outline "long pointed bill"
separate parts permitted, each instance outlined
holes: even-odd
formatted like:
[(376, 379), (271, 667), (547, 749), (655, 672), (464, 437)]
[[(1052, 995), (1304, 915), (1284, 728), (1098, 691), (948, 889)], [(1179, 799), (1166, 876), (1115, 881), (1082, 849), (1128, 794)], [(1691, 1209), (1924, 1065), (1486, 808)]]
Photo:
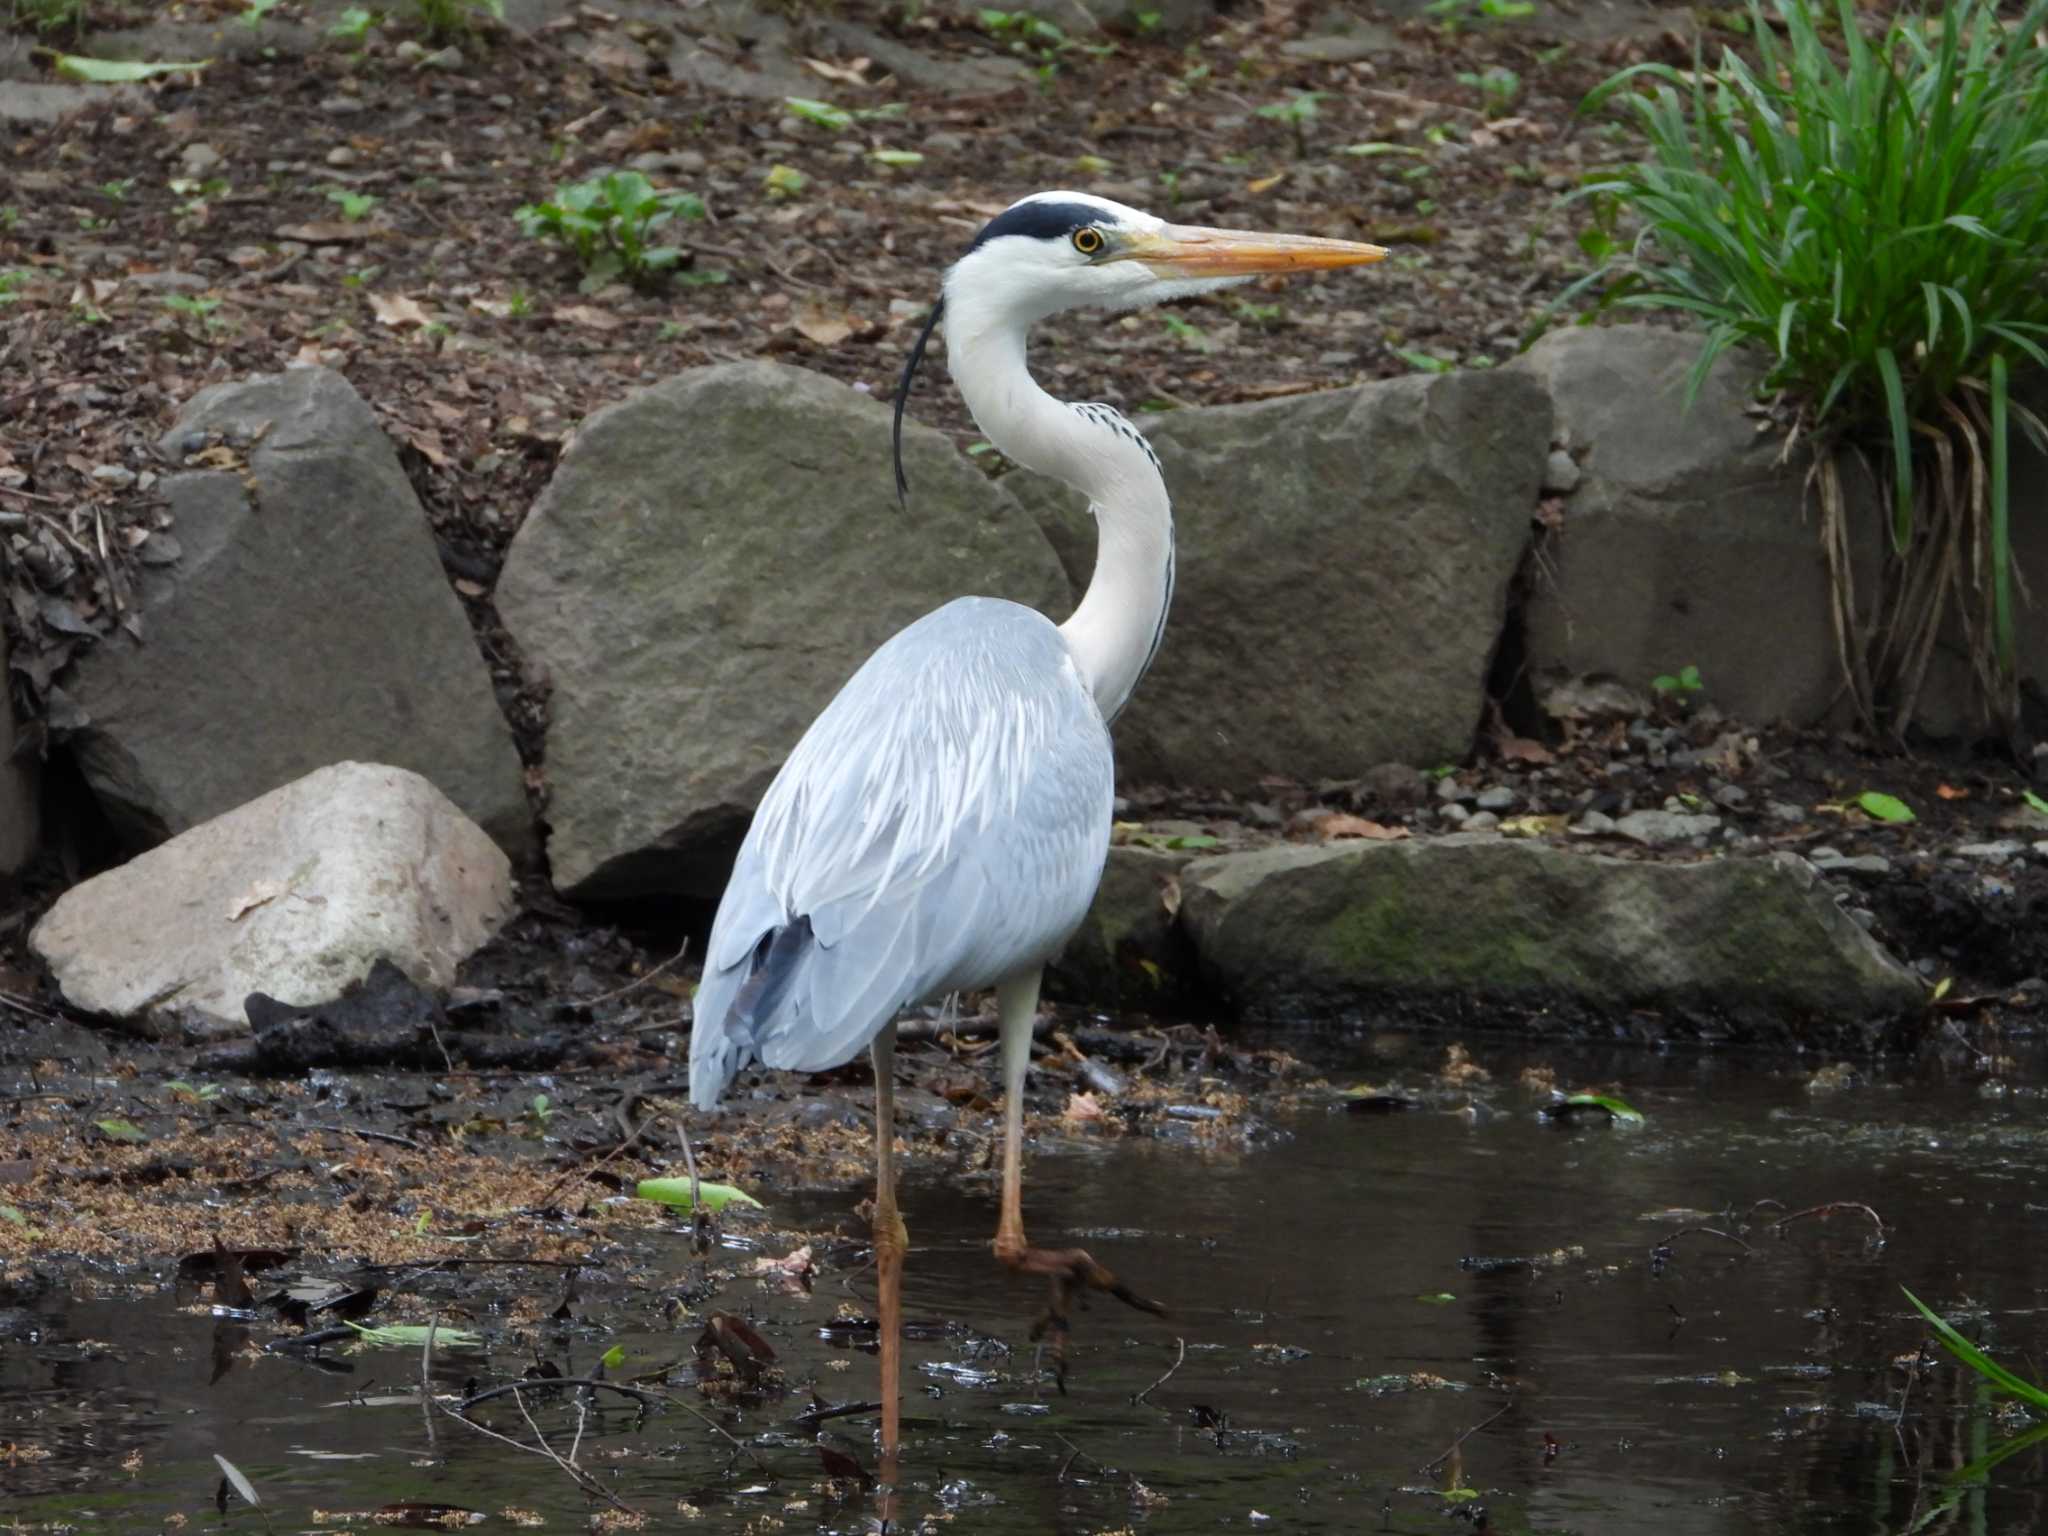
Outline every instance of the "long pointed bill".
[(1134, 259), (1165, 278), (1212, 278), (1331, 269), (1381, 261), (1388, 251), (1376, 245), (1316, 237), (1234, 231), (1208, 227), (1168, 225), (1156, 232), (1128, 237), (1125, 250), (1116, 259)]

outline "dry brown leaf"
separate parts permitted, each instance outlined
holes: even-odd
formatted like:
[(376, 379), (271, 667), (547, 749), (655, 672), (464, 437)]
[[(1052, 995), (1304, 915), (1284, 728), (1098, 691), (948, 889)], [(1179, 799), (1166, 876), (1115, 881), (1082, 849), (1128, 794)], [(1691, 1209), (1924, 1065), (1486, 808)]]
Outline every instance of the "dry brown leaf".
[(1372, 820), (1347, 813), (1336, 813), (1322, 820), (1316, 830), (1323, 841), (1353, 838), (1388, 841), (1407, 839), (1410, 835), (1406, 828), (1390, 827)]
[(805, 56), (802, 62), (809, 69), (824, 79), (860, 87), (867, 87), (870, 83), (865, 77), (865, 72), (873, 62), (865, 56), (854, 59), (850, 64), (843, 65)]
[(1522, 762), (1540, 766), (1554, 763), (1554, 754), (1542, 744), (1532, 739), (1511, 735), (1505, 735), (1497, 740), (1497, 749), (1502, 760)]
[(312, 221), (281, 226), (274, 230), (275, 238), (310, 244), (351, 244), (365, 242), (377, 231), (367, 224), (338, 221)]
[(1255, 179), (1247, 184), (1247, 190), (1254, 194), (1263, 194), (1286, 181), (1286, 172), (1281, 172), (1269, 176)]
[(1942, 783), (1937, 786), (1937, 796), (1944, 801), (1951, 801), (1969, 798), (1971, 792), (1967, 789)]
[(579, 304), (559, 307), (552, 311), (552, 317), (594, 330), (614, 330), (625, 322), (613, 313), (592, 306)]
[(1072, 1123), (1103, 1122), (1107, 1117), (1101, 1104), (1094, 1094), (1086, 1092), (1071, 1093), (1061, 1118)]
[(861, 327), (861, 323), (847, 311), (819, 305), (804, 305), (797, 309), (793, 318), (794, 328), (807, 339), (820, 346), (835, 346), (851, 337)]
[(424, 326), (432, 323), (431, 318), (418, 301), (403, 295), (372, 294), (367, 297), (379, 324), (395, 327), (411, 325)]

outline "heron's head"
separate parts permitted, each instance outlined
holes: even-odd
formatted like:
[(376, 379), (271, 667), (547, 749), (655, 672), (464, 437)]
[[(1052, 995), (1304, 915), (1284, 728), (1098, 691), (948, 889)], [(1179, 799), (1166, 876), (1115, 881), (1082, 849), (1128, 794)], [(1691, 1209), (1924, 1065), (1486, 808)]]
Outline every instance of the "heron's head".
[(1108, 199), (1066, 190), (1026, 196), (989, 221), (947, 273), (943, 293), (914, 344), (894, 402), (898, 496), (906, 491), (901, 462), (901, 424), (908, 393), (930, 337), (942, 315), (950, 321), (954, 348), (1007, 333), (1019, 337), (1033, 322), (1064, 310), (1086, 307), (1130, 309), (1227, 288), (1259, 276), (1345, 267), (1380, 261), (1387, 253), (1379, 246), (1333, 239), (1177, 225)]
[(945, 278), (945, 303), (956, 316), (970, 308), (1025, 324), (1056, 312), (1079, 307), (1134, 308), (1230, 287), (1261, 275), (1351, 266), (1379, 260), (1386, 253), (1377, 246), (1314, 237), (1256, 233), (1172, 224), (1135, 208), (1084, 193), (1057, 191), (1034, 194), (1015, 203), (989, 222)]

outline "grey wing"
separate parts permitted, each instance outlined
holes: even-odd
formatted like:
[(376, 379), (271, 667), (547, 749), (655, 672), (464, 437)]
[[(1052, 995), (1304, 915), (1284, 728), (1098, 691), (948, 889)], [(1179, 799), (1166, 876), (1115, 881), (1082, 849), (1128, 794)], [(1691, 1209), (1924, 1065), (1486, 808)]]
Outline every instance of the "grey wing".
[(911, 625), (876, 650), (809, 729), (763, 797), (716, 916), (696, 1001), (691, 1050), (691, 1097), (710, 1109), (734, 1073), (755, 1057), (778, 1069), (821, 1070), (852, 1058), (903, 1006), (947, 991), (988, 985), (1051, 957), (1087, 913), (1106, 857), (1114, 787), (1108, 730), (1055, 625), (1034, 610), (1001, 600), (963, 597)]

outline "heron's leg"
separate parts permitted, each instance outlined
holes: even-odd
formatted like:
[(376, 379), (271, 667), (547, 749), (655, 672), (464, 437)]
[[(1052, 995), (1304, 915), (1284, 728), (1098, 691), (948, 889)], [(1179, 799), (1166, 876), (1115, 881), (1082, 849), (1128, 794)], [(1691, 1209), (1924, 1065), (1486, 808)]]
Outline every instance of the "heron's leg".
[(1004, 1099), (1004, 1130), (1001, 1211), (994, 1247), (998, 1260), (1015, 1268), (1028, 1252), (1021, 1215), (1021, 1158), (1023, 1097), (1043, 970), (1000, 983), (997, 992)]
[(1134, 1307), (1164, 1316), (1165, 1308), (1134, 1293), (1083, 1249), (1049, 1250), (1031, 1248), (1026, 1242), (1021, 1215), (1021, 1159), (1023, 1092), (1043, 971), (1035, 971), (998, 985), (997, 992), (1005, 1098), (1002, 1205), (994, 1246), (997, 1258), (1013, 1270), (1048, 1276), (1052, 1292), (1047, 1309), (1032, 1329), (1032, 1338), (1047, 1341), (1062, 1392), (1065, 1385), (1065, 1347), (1070, 1330), (1069, 1313), (1073, 1294), (1081, 1288), (1106, 1291)]
[(871, 1049), (875, 1078), (877, 1188), (873, 1224), (873, 1243), (878, 1273), (880, 1373), (881, 1377), (883, 1481), (893, 1484), (900, 1432), (901, 1281), (903, 1261), (907, 1248), (907, 1233), (896, 1204), (893, 1168), (893, 1065), (896, 1031), (893, 1021), (875, 1037)]

